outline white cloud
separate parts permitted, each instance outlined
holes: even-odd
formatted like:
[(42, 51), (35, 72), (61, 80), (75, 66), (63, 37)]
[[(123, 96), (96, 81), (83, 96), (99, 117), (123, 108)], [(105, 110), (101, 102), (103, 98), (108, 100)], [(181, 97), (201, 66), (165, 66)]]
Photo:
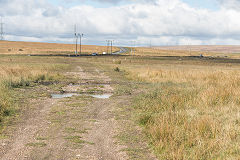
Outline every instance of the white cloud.
[[(4, 15), (5, 31), (8, 35), (6, 38), (17, 40), (46, 41), (72, 42), (74, 23), (78, 24), (78, 31), (84, 33), (87, 39), (86, 42), (93, 44), (95, 43), (104, 44), (106, 39), (117, 39), (118, 43), (127, 44), (132, 40), (138, 40), (140, 44), (148, 44), (152, 40), (153, 45), (176, 44), (219, 44), (240, 43), (240, 21), (237, 20), (240, 18), (240, 11), (233, 9), (230, 4), (239, 2), (239, 0), (229, 0), (229, 2), (221, 0), (222, 6), (220, 10), (214, 11), (203, 9), (199, 9), (193, 8), (179, 0), (173, 0), (169, 1), (163, 0), (155, 0), (149, 1), (143, 0), (138, 3), (131, 4), (106, 8), (98, 8), (91, 6), (84, 5), (67, 8), (52, 5), (46, 0), (39, 1), (31, 0), (0, 0), (0, 15)], [(111, 2), (114, 0), (105, 0)]]
[(218, 1), (221, 5), (223, 8), (234, 9), (240, 9), (240, 0), (218, 0)]
[[(155, 3), (159, 0), (90, 0), (93, 1), (103, 3), (110, 3), (117, 4), (123, 2), (128, 2), (143, 3), (148, 3), (157, 4)], [(88, 1), (86, 0), (64, 0), (62, 1), (69, 2), (77, 2), (82, 1), (80, 2)]]

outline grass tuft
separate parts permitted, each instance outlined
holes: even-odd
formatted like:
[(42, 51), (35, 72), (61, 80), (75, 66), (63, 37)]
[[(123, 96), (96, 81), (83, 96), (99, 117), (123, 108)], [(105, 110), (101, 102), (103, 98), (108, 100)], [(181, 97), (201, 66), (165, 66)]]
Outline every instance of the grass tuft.
[(47, 146), (47, 144), (43, 142), (38, 142), (40, 143), (30, 143), (26, 144), (26, 146), (35, 147), (43, 147)]
[(116, 72), (120, 72), (120, 68), (119, 67), (115, 67), (114, 70)]

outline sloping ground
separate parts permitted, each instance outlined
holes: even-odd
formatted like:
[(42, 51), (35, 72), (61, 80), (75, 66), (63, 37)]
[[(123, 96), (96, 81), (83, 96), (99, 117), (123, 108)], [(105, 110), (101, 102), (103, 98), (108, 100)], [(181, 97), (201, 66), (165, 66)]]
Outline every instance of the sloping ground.
[[(28, 54), (32, 55), (37, 54), (67, 54), (74, 54), (75, 52), (75, 48), (76, 48), (75, 44), (65, 44), (49, 43), (29, 42), (20, 42), (4, 41), (0, 41), (0, 54)], [(108, 51), (106, 46), (86, 45), (82, 45), (82, 53), (91, 53), (96, 52), (100, 53)], [(120, 50), (116, 47), (112, 47), (114, 52)], [(80, 47), (78, 43), (78, 53)]]

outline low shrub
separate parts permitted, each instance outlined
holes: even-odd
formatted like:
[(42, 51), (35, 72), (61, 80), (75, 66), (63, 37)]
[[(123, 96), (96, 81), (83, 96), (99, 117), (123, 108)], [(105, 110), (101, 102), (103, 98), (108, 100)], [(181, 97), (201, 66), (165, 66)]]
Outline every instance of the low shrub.
[(119, 67), (115, 67), (117, 68), (114, 68), (115, 73), (116, 72), (120, 72), (120, 68)]

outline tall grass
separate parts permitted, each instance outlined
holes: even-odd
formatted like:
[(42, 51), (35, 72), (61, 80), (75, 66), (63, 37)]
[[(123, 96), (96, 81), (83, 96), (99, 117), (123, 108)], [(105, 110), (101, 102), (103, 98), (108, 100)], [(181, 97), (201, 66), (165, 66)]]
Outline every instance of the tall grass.
[(160, 159), (167, 159), (171, 160), (184, 159), (240, 159), (240, 71), (235, 69), (222, 66), (196, 66), (191, 69), (187, 66), (183, 65), (182, 67), (176, 66), (159, 66), (149, 65), (147, 69), (134, 67), (128, 68), (130, 78), (148, 82), (152, 82), (152, 87), (148, 92), (141, 95), (135, 100), (135, 107), (139, 114), (139, 122), (145, 127), (145, 131), (149, 137), (156, 152)]
[(0, 128), (5, 117), (9, 116), (14, 110), (17, 104), (14, 100), (13, 94), (12, 93), (15, 87), (16, 88), (25, 87), (30, 85), (30, 83), (38, 83), (42, 81), (51, 81), (59, 79), (63, 77), (57, 72), (60, 70), (67, 67), (65, 66), (67, 65), (57, 64), (43, 64), (45, 65), (37, 64), (30, 64), (24, 63), (18, 64), (6, 63), (0, 65)]

